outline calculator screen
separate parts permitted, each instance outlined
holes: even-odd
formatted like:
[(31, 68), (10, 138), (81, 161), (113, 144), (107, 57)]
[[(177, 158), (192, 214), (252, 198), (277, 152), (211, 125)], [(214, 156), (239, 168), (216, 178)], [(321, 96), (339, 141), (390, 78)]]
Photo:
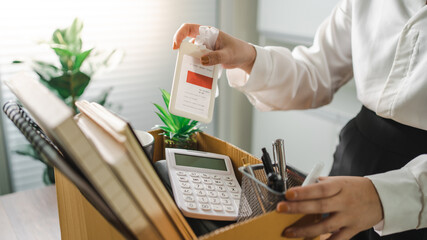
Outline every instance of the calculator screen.
[(220, 158), (211, 158), (198, 156), (194, 156), (175, 153), (175, 157), (176, 165), (181, 166), (193, 167), (211, 169), (225, 171), (227, 171), (225, 160)]

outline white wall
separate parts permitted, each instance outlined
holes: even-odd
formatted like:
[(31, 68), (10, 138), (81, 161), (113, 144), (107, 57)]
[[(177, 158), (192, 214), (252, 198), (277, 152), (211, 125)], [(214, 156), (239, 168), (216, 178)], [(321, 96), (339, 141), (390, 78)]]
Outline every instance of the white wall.
[(321, 22), (327, 17), (332, 9), (339, 0), (297, 0), (299, 1), (291, 0), (259, 0), (258, 16), (258, 30), (265, 33), (273, 33), (297, 37), (300, 39), (312, 39), (319, 24)]

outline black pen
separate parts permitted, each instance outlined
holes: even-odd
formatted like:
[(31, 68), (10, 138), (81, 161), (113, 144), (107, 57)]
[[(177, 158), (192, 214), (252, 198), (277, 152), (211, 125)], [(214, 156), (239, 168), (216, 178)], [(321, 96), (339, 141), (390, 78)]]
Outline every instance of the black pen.
[(265, 172), (267, 177), (270, 173), (275, 173), (271, 160), (271, 159), (267, 151), (266, 152), (266, 148), (262, 148), (263, 155), (262, 155), (261, 159), (263, 163)]

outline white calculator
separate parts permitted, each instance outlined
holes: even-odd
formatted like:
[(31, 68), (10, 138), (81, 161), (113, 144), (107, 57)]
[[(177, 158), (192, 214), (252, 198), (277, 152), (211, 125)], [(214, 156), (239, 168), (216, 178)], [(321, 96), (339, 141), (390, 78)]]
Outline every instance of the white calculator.
[(188, 217), (203, 219), (232, 221), (237, 219), (241, 190), (240, 186), (235, 176), (230, 158), (224, 155), (198, 151), (169, 148), (165, 148), (166, 158), (170, 179), (175, 200), (179, 209)]

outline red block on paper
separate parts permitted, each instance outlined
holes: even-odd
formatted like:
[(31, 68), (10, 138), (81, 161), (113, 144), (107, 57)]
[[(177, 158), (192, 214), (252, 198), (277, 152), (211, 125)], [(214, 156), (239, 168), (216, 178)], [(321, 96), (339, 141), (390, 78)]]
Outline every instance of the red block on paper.
[(187, 82), (195, 85), (209, 89), (212, 89), (213, 78), (202, 75), (194, 72), (188, 71), (187, 74)]

